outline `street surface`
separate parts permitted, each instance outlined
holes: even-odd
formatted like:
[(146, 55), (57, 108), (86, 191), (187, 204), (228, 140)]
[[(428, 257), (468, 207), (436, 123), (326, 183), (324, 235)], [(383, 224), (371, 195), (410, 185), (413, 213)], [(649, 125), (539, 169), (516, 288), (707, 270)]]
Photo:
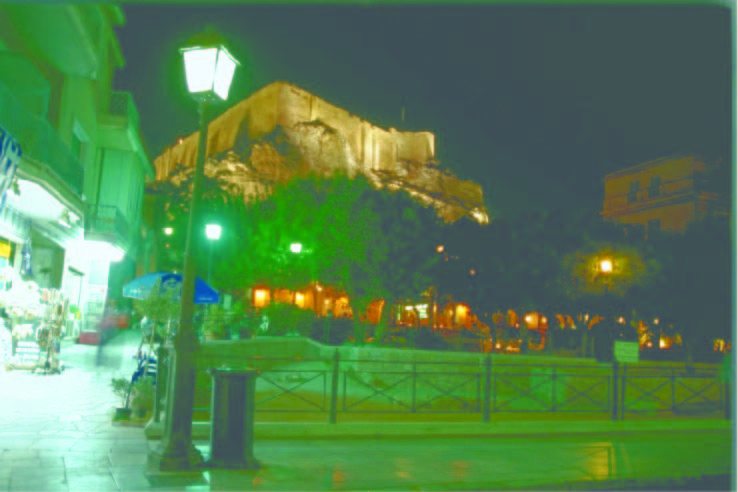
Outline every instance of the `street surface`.
[[(136, 332), (128, 332), (110, 341), (97, 365), (96, 347), (65, 344), (61, 355), (68, 368), (60, 375), (37, 375), (19, 371), (0, 372), (0, 491), (11, 491), (228, 490), (429, 490), (582, 489), (604, 488), (663, 489), (688, 488), (729, 490), (728, 477), (732, 471), (732, 437), (724, 431), (699, 429), (607, 436), (600, 434), (556, 435), (556, 422), (549, 422), (550, 431), (524, 436), (496, 436), (461, 438), (398, 437), (394, 438), (262, 439), (255, 442), (255, 454), (263, 468), (251, 472), (214, 470), (195, 475), (146, 476), (146, 454), (159, 443), (146, 441), (142, 428), (113, 425), (110, 417), (117, 402), (109, 387), (112, 376), (131, 377), (138, 340)], [(207, 458), (208, 442), (197, 442), (198, 446)], [(707, 475), (709, 480), (693, 480)]]

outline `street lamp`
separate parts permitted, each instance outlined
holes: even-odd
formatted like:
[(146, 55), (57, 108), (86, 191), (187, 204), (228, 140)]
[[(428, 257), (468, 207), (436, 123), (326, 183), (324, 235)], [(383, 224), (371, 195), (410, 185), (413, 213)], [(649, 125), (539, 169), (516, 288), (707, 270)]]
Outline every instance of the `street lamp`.
[(192, 469), (202, 461), (202, 457), (192, 443), (192, 420), (195, 379), (195, 350), (198, 344), (193, 325), (195, 278), (196, 272), (193, 250), (195, 226), (199, 210), (206, 152), (207, 131), (206, 111), (209, 103), (226, 100), (235, 70), (238, 63), (225, 47), (219, 35), (210, 31), (193, 38), (181, 51), (183, 59), (188, 90), (198, 104), (199, 126), (199, 136), (190, 210), (186, 232), (181, 300), (181, 312), (179, 326), (173, 340), (173, 349), (170, 353), (170, 371), (168, 389), (167, 415), (163, 437), (160, 447), (149, 455), (149, 463), (162, 471)]
[(220, 239), (222, 231), (221, 225), (216, 224), (207, 224), (205, 228), (205, 233), (208, 240), (209, 245), (208, 258), (208, 284), (211, 280), (213, 245), (214, 242)]
[(302, 252), (302, 243), (296, 242), (290, 244), (290, 251), (295, 254), (298, 254)]

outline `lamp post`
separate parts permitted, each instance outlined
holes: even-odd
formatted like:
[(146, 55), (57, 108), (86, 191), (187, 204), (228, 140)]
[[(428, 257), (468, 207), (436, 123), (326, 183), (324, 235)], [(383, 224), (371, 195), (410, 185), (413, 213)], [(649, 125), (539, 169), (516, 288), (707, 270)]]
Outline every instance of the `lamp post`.
[(221, 238), (222, 228), (219, 224), (206, 224), (205, 231), (206, 237), (208, 240), (209, 245), (208, 258), (208, 265), (207, 276), (208, 282), (210, 285), (211, 279), (212, 262), (213, 248), (213, 243)]
[(609, 309), (611, 301), (609, 294), (610, 290), (610, 282), (613, 274), (614, 266), (614, 260), (607, 256), (598, 259), (596, 268), (598, 277), (603, 278), (605, 307), (604, 314), (604, 324), (600, 329), (600, 336), (601, 340), (595, 340), (596, 347), (598, 347), (595, 351), (595, 356), (600, 360), (607, 360), (611, 359), (613, 338), (612, 332), (613, 327), (609, 325), (611, 314), (611, 309)]
[(225, 100), (238, 62), (230, 55), (217, 34), (211, 31), (194, 37), (181, 51), (183, 59), (188, 90), (198, 103), (199, 125), (199, 137), (190, 211), (186, 233), (181, 301), (181, 314), (171, 353), (165, 428), (160, 447), (149, 455), (149, 465), (161, 471), (193, 469), (201, 463), (202, 457), (192, 443), (192, 420), (196, 371), (195, 364), (195, 352), (197, 344), (193, 323), (195, 279), (196, 271), (193, 251), (195, 226), (199, 210), (207, 141), (207, 130), (206, 109), (211, 102)]

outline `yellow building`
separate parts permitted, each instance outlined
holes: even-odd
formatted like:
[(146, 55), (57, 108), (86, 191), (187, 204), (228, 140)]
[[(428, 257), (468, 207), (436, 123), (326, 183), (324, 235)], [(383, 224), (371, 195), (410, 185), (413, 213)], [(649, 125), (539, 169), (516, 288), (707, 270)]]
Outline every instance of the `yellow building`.
[(660, 231), (682, 233), (692, 221), (704, 218), (719, 209), (718, 194), (705, 188), (706, 176), (709, 166), (696, 157), (687, 155), (661, 158), (625, 168), (607, 175), (604, 179), (604, 200), (602, 214), (603, 218), (640, 229), (647, 238), (649, 232)]

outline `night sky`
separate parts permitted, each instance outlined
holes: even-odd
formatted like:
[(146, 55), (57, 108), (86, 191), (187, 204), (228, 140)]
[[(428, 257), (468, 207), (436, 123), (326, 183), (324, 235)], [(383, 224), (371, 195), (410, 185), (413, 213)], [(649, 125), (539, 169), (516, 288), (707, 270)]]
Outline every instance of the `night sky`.
[(196, 130), (196, 107), (186, 93), (178, 47), (210, 23), (228, 39), (233, 52), (242, 62), (225, 109), (271, 81), (287, 80), (377, 125), (402, 130), (429, 130), (436, 134), (439, 161), (456, 175), (482, 184), (493, 218), (538, 209), (601, 208), (603, 175), (619, 168), (666, 155), (688, 153), (730, 163), (732, 139), (731, 118), (732, 39), (729, 9), (713, 6), (524, 6), (478, 5), (456, 6), (297, 6), (235, 5), (219, 7), (164, 5), (125, 5), (127, 23), (117, 30), (127, 64), (116, 76), (115, 89), (132, 91), (139, 108), (143, 135), (153, 159), (177, 138)]

